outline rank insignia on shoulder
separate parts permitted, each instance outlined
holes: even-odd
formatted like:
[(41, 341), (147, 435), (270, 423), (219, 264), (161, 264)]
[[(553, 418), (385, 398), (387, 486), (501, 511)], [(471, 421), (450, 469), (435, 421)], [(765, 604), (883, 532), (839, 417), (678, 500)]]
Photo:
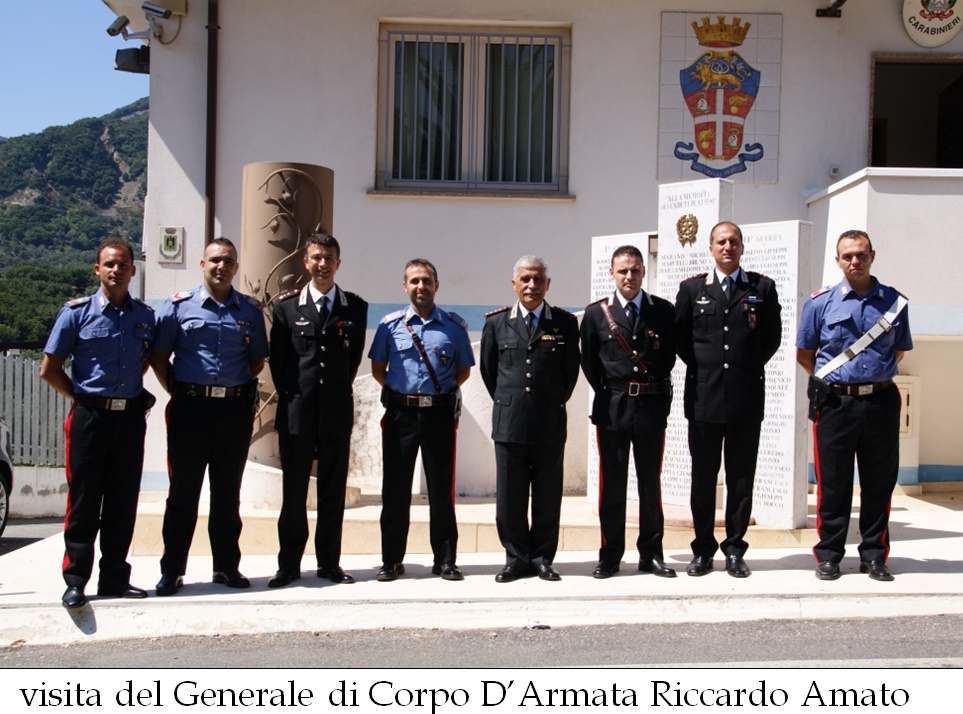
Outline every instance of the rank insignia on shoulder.
[(250, 304), (259, 310), (262, 309), (262, 305), (260, 301), (256, 298), (252, 296), (248, 295), (242, 293), (242, 297)]
[(72, 308), (75, 308), (86, 304), (91, 300), (90, 296), (86, 296), (78, 298), (65, 302), (65, 306)]
[(689, 277), (682, 282), (687, 282), (697, 280), (703, 280), (710, 274), (706, 273), (702, 273)]
[(468, 322), (458, 314), (454, 312), (449, 311), (448, 314), (449, 318), (457, 324), (459, 324), (463, 329), (467, 330), (468, 326)]
[(172, 303), (177, 303), (183, 301), (192, 297), (193, 293), (192, 291), (181, 291), (173, 294), (170, 298)]
[(487, 318), (510, 310), (510, 305), (505, 307), (499, 308), (488, 312), (484, 314), (484, 317)]
[(145, 307), (151, 311), (151, 312), (155, 312), (154, 308), (143, 300), (139, 298), (134, 298), (134, 302), (139, 304)]
[(403, 318), (406, 310), (402, 309), (388, 314), (383, 317), (381, 321), (384, 325), (398, 320)]
[(816, 290), (811, 294), (810, 298), (814, 298), (827, 292), (831, 290), (833, 286), (829, 285), (820, 288)]
[(274, 298), (275, 302), (281, 302), (289, 299), (296, 296), (300, 293), (300, 289), (292, 289), (286, 291), (279, 294)]

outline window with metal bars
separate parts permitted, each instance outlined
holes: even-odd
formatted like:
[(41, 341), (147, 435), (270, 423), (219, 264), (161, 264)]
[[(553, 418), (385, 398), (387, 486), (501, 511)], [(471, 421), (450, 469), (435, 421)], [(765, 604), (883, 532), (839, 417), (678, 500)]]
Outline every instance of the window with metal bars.
[(567, 189), (566, 108), (564, 104), (567, 36), (557, 31), (528, 33), (432, 31), (405, 27), (398, 29), (382, 29), (382, 64), (377, 187), (383, 189), (514, 191), (565, 193)]

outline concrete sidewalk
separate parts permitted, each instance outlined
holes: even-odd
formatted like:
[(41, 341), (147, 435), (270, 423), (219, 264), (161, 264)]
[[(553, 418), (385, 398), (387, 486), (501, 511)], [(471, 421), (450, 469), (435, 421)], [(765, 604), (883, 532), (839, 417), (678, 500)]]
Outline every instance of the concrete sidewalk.
[[(132, 555), (132, 583), (151, 590), (147, 600), (120, 600), (95, 597), (95, 581), (88, 586), (89, 605), (71, 613), (59, 604), (64, 587), (58, 570), (63, 551), (62, 536), (54, 536), (0, 557), (0, 645), (61, 643), (135, 637), (386, 628), (505, 628), (630, 623), (869, 617), (963, 613), (963, 492), (937, 492), (919, 496), (897, 495), (893, 501), (891, 566), (896, 582), (878, 583), (858, 573), (857, 537), (851, 532), (842, 578), (832, 583), (815, 579), (810, 548), (815, 536), (811, 530), (779, 532), (753, 527), (747, 539), (752, 547), (746, 557), (754, 575), (741, 581), (722, 572), (722, 557), (716, 556), (716, 571), (702, 578), (687, 577), (683, 571), (690, 558), (688, 529), (673, 527), (667, 535), (666, 561), (680, 572), (680, 578), (664, 579), (637, 572), (634, 553), (627, 553), (621, 574), (604, 581), (590, 577), (597, 559), (597, 528), (583, 498), (567, 498), (563, 512), (563, 547), (555, 562), (564, 579), (556, 584), (528, 578), (508, 584), (494, 583), (505, 556), (486, 534), (495, 514), (491, 501), (457, 505), (464, 540), (469, 533), (479, 547), (463, 549), (458, 561), (466, 577), (463, 582), (446, 582), (430, 574), (431, 555), (413, 552), (405, 559), (406, 574), (396, 582), (380, 583), (374, 579), (381, 560), (377, 554), (356, 551), (343, 557), (342, 564), (359, 582), (338, 586), (314, 577), (313, 555), (304, 556), (302, 580), (286, 588), (271, 591), (265, 586), (277, 567), (274, 553), (246, 554), (240, 568), (252, 581), (252, 589), (236, 591), (210, 583), (211, 558), (201, 553), (207, 535), (200, 525), (195, 538), (199, 547), (190, 558), (183, 591), (173, 597), (157, 598), (152, 592), (159, 575), (157, 554)], [(374, 528), (360, 510), (349, 511), (350, 528)], [(425, 505), (413, 507), (413, 523), (426, 522)], [(565, 544), (565, 528), (572, 532)]]

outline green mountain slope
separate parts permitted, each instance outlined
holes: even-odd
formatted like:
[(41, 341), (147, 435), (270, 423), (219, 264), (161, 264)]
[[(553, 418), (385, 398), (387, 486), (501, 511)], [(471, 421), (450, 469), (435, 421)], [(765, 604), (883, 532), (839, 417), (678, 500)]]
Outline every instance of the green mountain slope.
[(80, 262), (91, 264), (96, 246), (105, 237), (117, 234), (140, 246), (144, 196), (146, 192), (146, 166), (148, 103), (146, 98), (99, 118), (83, 119), (66, 126), (50, 127), (42, 132), (0, 141), (0, 270), (24, 261), (52, 262), (58, 264)]
[(96, 258), (96, 248), (105, 237), (116, 236), (127, 238), (138, 251), (142, 241), (143, 202), (146, 190), (148, 102), (146, 98), (99, 118), (83, 119), (66, 126), (51, 127), (39, 133), (0, 140), (0, 343), (43, 341), (61, 305), (67, 299), (88, 293), (96, 283), (91, 268)]

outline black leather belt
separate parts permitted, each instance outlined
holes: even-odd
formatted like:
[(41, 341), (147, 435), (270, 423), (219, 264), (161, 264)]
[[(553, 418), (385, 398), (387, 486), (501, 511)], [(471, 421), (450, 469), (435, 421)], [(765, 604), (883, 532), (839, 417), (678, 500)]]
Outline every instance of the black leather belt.
[(248, 384), (232, 387), (228, 387), (212, 385), (203, 385), (178, 382), (176, 386), (176, 392), (188, 396), (197, 397), (220, 398), (232, 398), (245, 396), (256, 397), (256, 386), (252, 384)]
[(607, 383), (610, 389), (616, 391), (623, 392), (632, 397), (644, 395), (661, 394), (667, 391), (662, 382), (613, 381)]
[(84, 406), (95, 409), (109, 411), (145, 410), (154, 404), (153, 395), (148, 398), (149, 393), (145, 391), (133, 398), (109, 398), (92, 395), (79, 394), (75, 394), (74, 401)]
[(894, 383), (892, 379), (888, 379), (877, 383), (849, 384), (831, 384), (830, 389), (831, 393), (839, 395), (850, 396), (865, 396), (890, 388)]
[(396, 393), (392, 392), (388, 397), (388, 404), (392, 406), (421, 407), (452, 406), (455, 402), (455, 395), (451, 394), (433, 395), (409, 395)]

